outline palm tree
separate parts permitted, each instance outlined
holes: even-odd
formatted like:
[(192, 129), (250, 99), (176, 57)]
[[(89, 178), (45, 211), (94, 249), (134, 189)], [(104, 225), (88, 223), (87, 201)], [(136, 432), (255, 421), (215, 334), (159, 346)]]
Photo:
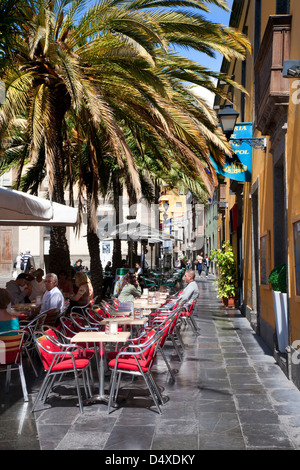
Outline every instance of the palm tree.
[[(223, 150), (230, 152), (229, 146), (218, 130), (216, 120), (203, 104), (199, 105), (182, 84), (182, 80), (215, 89), (208, 78), (219, 75), (206, 70), (197, 64), (182, 58), (172, 52), (171, 47), (175, 44), (194, 48), (210, 54), (217, 50), (226, 56), (242, 58), (249, 47), (245, 37), (230, 28), (208, 22), (197, 12), (186, 12), (185, 5), (196, 10), (205, 10), (209, 2), (200, 0), (196, 3), (178, 0), (146, 1), (103, 0), (87, 10), (87, 2), (83, 0), (37, 0), (19, 11), (24, 22), (20, 22), (18, 40), (20, 47), (12, 52), (14, 68), (5, 71), (4, 79), (7, 87), (7, 100), (1, 108), (0, 123), (0, 144), (4, 143), (3, 139), (7, 130), (16, 117), (23, 114), (27, 119), (29, 142), (28, 148), (29, 160), (34, 161), (44, 152), (49, 184), (49, 195), (55, 202), (64, 203), (64, 177), (67, 163), (64, 153), (64, 129), (67, 115), (84, 116), (89, 125), (99, 129), (104, 133), (111, 157), (120, 168), (126, 169), (135, 192), (140, 193), (140, 182), (134, 157), (126, 141), (123, 129), (141, 128), (162, 145), (167, 142), (170, 153), (164, 152), (165, 162), (175, 161), (192, 175), (199, 173), (208, 189), (213, 191), (213, 171), (208, 178), (206, 168), (210, 167), (209, 154), (213, 147), (216, 159), (221, 158)], [(64, 228), (53, 227), (51, 231), (50, 255), (54, 271), (70, 265), (68, 248)], [(97, 203), (95, 177), (86, 187), (93, 188), (90, 208)], [(226, 3), (222, 0), (209, 0), (224, 8)], [(96, 152), (93, 142), (90, 148), (91, 155)], [(95, 231), (91, 221), (90, 230)]]

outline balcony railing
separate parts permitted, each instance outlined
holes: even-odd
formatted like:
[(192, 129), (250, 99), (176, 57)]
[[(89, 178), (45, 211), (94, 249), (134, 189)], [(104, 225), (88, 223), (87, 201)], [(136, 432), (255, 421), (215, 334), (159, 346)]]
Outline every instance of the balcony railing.
[(290, 50), (291, 23), (292, 19), (292, 15), (272, 15), (269, 19), (257, 57), (255, 65), (255, 94), (256, 128), (264, 135), (270, 135), (276, 126), (276, 122), (278, 122), (278, 113), (288, 104), (289, 98), (289, 80), (283, 77), (282, 73), (284, 61), (289, 60)]

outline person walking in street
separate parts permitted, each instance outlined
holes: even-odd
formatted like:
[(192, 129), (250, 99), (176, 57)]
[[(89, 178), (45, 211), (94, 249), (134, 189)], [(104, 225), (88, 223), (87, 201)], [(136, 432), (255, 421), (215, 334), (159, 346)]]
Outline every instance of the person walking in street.
[(26, 253), (23, 255), (22, 260), (24, 264), (24, 268), (23, 269), (24, 273), (29, 273), (32, 266), (35, 270), (35, 265), (33, 256), (31, 255), (30, 250), (26, 250)]
[(197, 255), (195, 262), (199, 277), (201, 277), (203, 266), (203, 252), (201, 252), (200, 255)]
[(21, 265), (23, 254), (24, 253), (20, 252), (19, 253), (16, 258), (15, 264), (16, 266), (15, 265), (17, 272), (17, 274), (20, 274), (22, 270)]
[(210, 260), (209, 259), (208, 254), (207, 253), (204, 258), (203, 263), (205, 271), (206, 277), (208, 277), (209, 271)]

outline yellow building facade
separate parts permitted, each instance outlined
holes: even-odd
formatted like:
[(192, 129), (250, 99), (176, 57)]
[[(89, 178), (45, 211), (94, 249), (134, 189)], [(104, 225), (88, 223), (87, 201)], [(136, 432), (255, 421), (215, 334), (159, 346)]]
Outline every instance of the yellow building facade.
[[(245, 87), (247, 94), (220, 83), (229, 93), (234, 107), (239, 113), (237, 125), (241, 123), (252, 123), (253, 138), (265, 138), (266, 147), (262, 149), (251, 148), (252, 154), (251, 178), (245, 182), (234, 181), (229, 178), (224, 179), (228, 206), (223, 215), (219, 230), (225, 230), (223, 238), (231, 241), (237, 257), (239, 280), (239, 307), (271, 349), (286, 374), (300, 387), (300, 374), (296, 350), (300, 341), (300, 141), (300, 76), (286, 75), (285, 68), (287, 61), (292, 64), (300, 60), (300, 30), (297, 26), (300, 15), (300, 0), (234, 0), (232, 10), (230, 24), (246, 34), (251, 42), (252, 50), (244, 62), (236, 61), (228, 62), (224, 59), (221, 69)], [(287, 303), (287, 333), (281, 333), (282, 327), (278, 322), (272, 287), (268, 279), (273, 268), (283, 264), (287, 267), (287, 295), (282, 297)], [(224, 106), (224, 102), (215, 100), (216, 112)], [(286, 338), (282, 347), (280, 333)], [(234, 134), (232, 142), (234, 147)]]

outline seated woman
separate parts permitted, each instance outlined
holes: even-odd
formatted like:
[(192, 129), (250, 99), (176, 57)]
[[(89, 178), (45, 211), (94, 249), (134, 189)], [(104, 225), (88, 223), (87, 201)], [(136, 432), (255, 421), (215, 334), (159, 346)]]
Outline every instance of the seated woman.
[(134, 301), (136, 297), (140, 297), (142, 293), (142, 291), (141, 286), (140, 286), (135, 273), (127, 273), (125, 277), (121, 286), (120, 292), (118, 296), (118, 300), (121, 302), (132, 302)]
[[(11, 295), (6, 289), (2, 288), (0, 288), (0, 334), (5, 331), (16, 330), (20, 329), (19, 325), (19, 321), (17, 317), (11, 314), (7, 311), (7, 308), (11, 301)], [(10, 332), (9, 335), (13, 335), (13, 332)]]
[(90, 303), (93, 298), (93, 288), (89, 278), (86, 273), (81, 272), (77, 272), (74, 277), (75, 282), (75, 286), (79, 288), (75, 295), (70, 296), (70, 307), (77, 306), (84, 306)]
[(44, 274), (44, 271), (40, 268), (33, 272), (34, 279), (31, 281), (32, 289), (32, 293), (29, 298), (31, 299), (29, 300), (35, 300), (38, 298), (36, 297), (41, 297), (41, 299), (46, 291), (46, 286), (43, 278)]
[(64, 297), (68, 298), (73, 295), (73, 285), (71, 281), (71, 280), (68, 279), (68, 274), (66, 270), (61, 270), (59, 273), (58, 277), (59, 279), (58, 283), (58, 287), (62, 292), (64, 296)]

